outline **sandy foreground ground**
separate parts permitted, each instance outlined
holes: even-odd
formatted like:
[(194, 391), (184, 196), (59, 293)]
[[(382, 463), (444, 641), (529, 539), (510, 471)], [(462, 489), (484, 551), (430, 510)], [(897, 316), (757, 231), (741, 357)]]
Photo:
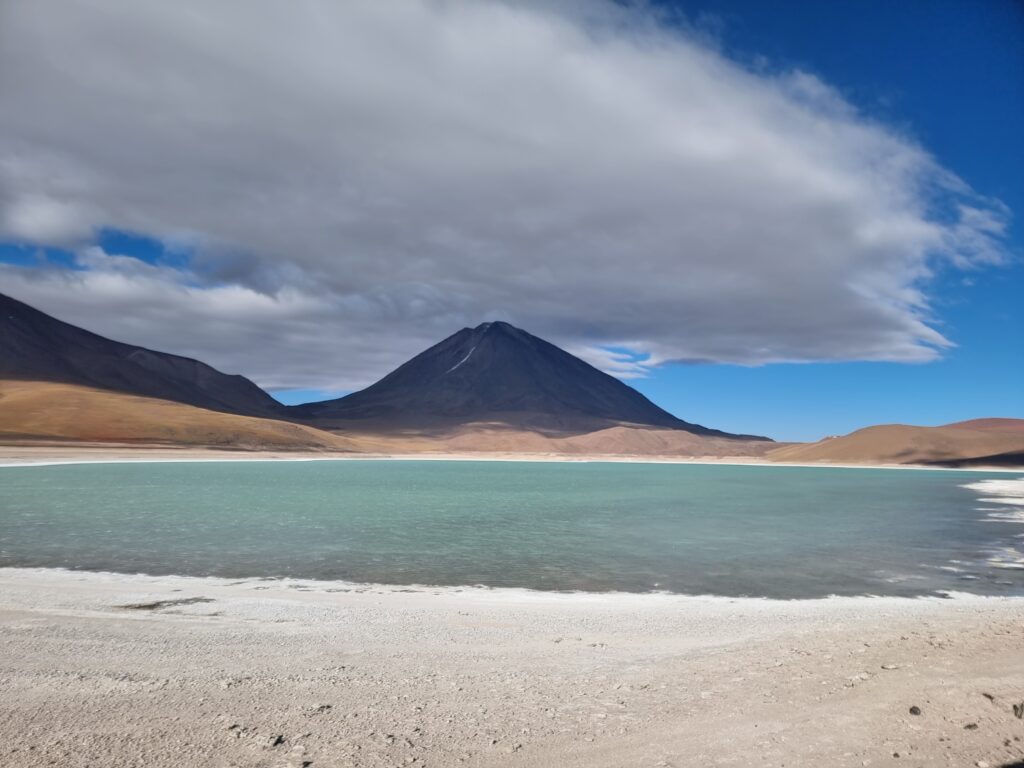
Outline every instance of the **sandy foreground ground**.
[(649, 595), (552, 594), (510, 590), (369, 587), (319, 582), (154, 577), (0, 568), (0, 766), (261, 766), (279, 768), (342, 766), (905, 766), (1004, 766), (1024, 759), (1024, 599), (964, 597), (952, 599), (847, 598), (801, 602)]

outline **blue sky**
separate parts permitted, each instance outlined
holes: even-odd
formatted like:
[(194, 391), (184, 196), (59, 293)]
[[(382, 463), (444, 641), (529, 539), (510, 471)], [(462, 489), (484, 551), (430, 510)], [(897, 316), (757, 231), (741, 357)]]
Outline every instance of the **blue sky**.
[(935, 425), (984, 416), (1024, 417), (1024, 240), (1021, 221), (1024, 204), (1024, 5), (1014, 2), (839, 0), (823, 3), (800, 3), (799, 12), (781, 13), (775, 4), (727, 1), (678, 3), (691, 14), (707, 13), (727, 49), (737, 56), (763, 55), (811, 69), (842, 90), (858, 106), (910, 132), (980, 192), (1000, 198), (1013, 211), (1008, 247), (1017, 263), (969, 274), (942, 272), (934, 292), (934, 310), (945, 334), (957, 344), (938, 361), (925, 364), (866, 363), (774, 365), (752, 368), (733, 366), (669, 366), (633, 384), (647, 396), (672, 411), (729, 430), (759, 430), (778, 439), (805, 440), (849, 431), (869, 424), (894, 422)]
[[(937, 424), (983, 416), (1024, 417), (1024, 182), (1024, 6), (1011, 0), (805, 3), (721, 2), (653, 3), (669, 13), (656, 18), (603, 1), (551, 11), (486, 2), (441, 10), (427, 3), (324, 5), (319, 14), (279, 16), (273, 3), (255, 3), (247, 15), (189, 27), (221, 11), (199, 3), (190, 15), (109, 0), (119, 11), (104, 16), (70, 3), (61, 14), (27, 6), (10, 15), (0, 50), (0, 92), (11, 107), (0, 118), (0, 287), (62, 318), (116, 338), (195, 357), (254, 379), (287, 403), (319, 399), (366, 385), (418, 351), (463, 326), (503, 318), (560, 344), (616, 374), (683, 419), (722, 429), (803, 441), (883, 422)], [(957, 204), (999, 221), (1002, 233), (953, 219)], [(435, 45), (434, 30), (463, 29), (449, 50)], [(207, 34), (228, 28), (251, 39), (246, 47)], [(290, 41), (279, 58), (262, 55), (283, 38)], [(127, 28), (140, 45), (121, 46)], [(543, 77), (523, 64), (544, 61)]]

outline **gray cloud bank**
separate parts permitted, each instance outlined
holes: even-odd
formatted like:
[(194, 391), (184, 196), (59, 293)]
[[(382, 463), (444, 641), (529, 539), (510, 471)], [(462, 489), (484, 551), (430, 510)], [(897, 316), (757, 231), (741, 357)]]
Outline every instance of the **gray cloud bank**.
[[(674, 359), (760, 364), (776, 361), (867, 360), (928, 361), (949, 345), (930, 318), (926, 286), (934, 263), (945, 259), (962, 268), (998, 262), (1007, 213), (998, 202), (981, 198), (910, 139), (865, 117), (820, 79), (802, 72), (755, 72), (731, 62), (698, 37), (662, 24), (650, 11), (603, 2), (240, 0), (234, 2), (115, 0), (7, 0), (0, 16), (0, 239), (74, 250), (79, 270), (2, 267), (0, 289), (109, 336), (194, 356), (268, 386), (346, 389), (365, 385), (416, 351), (463, 326), (501, 317), (557, 341), (625, 378)], [(151, 265), (89, 245), (103, 227), (142, 233), (190, 254), (186, 262)], [(607, 349), (622, 346), (650, 356), (642, 364)]]

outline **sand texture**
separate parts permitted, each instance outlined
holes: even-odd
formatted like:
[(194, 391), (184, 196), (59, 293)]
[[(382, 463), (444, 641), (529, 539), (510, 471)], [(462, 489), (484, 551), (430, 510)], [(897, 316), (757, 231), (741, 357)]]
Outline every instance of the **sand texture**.
[(42, 382), (0, 381), (0, 442), (15, 442), (24, 440), (190, 446), (207, 446), (245, 450), (303, 449), (344, 451), (353, 449), (350, 443), (343, 437), (305, 426), (276, 420), (222, 413), (166, 400), (138, 396), (79, 386)]
[(776, 448), (768, 453), (768, 459), (783, 462), (829, 462), (901, 464), (964, 463), (1024, 466), (1024, 419), (980, 419), (940, 427), (924, 427), (901, 425), (882, 425), (865, 428), (844, 436), (829, 438), (812, 444), (797, 444)]
[(254, 766), (267, 768), (345, 766), (789, 766), (1000, 766), (1024, 760), (1024, 722), (1013, 709), (1024, 700), (1024, 600), (1002, 598), (927, 599), (861, 598), (785, 602), (648, 595), (567, 595), (491, 590), (394, 589), (336, 584), (150, 577), (0, 569), (0, 765), (32, 766)]

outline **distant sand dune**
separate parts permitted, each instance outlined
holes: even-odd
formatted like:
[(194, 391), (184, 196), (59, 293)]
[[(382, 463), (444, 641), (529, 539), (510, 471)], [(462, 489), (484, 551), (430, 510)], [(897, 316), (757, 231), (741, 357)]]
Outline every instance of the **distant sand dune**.
[(352, 442), (343, 437), (303, 426), (275, 420), (226, 414), (174, 402), (79, 386), (46, 382), (0, 381), (0, 440), (36, 440), (230, 447), (244, 449), (315, 449), (341, 451), (353, 450)]
[(794, 462), (826, 462), (916, 464), (963, 463), (1024, 464), (1024, 419), (981, 419), (937, 427), (924, 427), (901, 425), (882, 425), (869, 427), (841, 437), (829, 438), (815, 443), (786, 446), (770, 451), (766, 456), (773, 461)]

